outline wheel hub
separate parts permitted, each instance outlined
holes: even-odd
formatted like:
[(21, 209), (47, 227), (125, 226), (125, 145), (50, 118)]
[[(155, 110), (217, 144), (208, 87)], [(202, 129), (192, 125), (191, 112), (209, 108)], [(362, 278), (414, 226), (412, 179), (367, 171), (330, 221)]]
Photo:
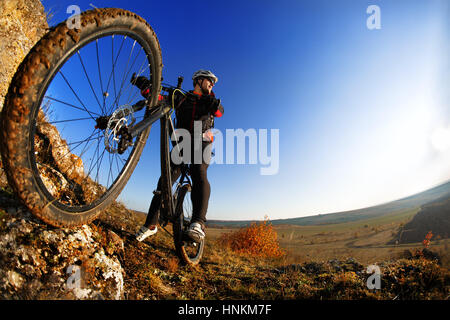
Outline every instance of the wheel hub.
[(133, 114), (133, 110), (132, 106), (128, 105), (124, 105), (115, 110), (110, 117), (103, 116), (96, 119), (96, 128), (98, 128), (105, 131), (104, 137), (104, 142), (106, 150), (111, 153), (117, 153), (122, 154), (127, 148), (127, 147), (132, 145), (132, 138), (127, 129), (134, 124), (136, 120)]

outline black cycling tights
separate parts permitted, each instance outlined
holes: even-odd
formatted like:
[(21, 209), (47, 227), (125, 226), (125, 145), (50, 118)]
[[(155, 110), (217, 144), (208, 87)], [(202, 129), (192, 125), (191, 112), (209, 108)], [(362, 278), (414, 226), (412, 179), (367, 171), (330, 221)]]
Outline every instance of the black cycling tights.
[[(192, 221), (190, 222), (199, 222), (203, 224), (206, 222), (206, 213), (208, 208), (208, 204), (210, 196), (210, 184), (207, 178), (207, 170), (209, 165), (205, 163), (201, 164), (192, 164), (190, 170), (192, 181), (192, 189), (191, 196), (193, 208)], [(155, 194), (151, 202), (146, 221), (144, 226), (149, 227), (157, 224), (159, 216), (159, 210), (161, 202), (161, 194)], [(171, 175), (172, 181), (176, 182), (181, 174), (180, 166), (172, 166)], [(161, 177), (158, 182), (157, 190), (161, 190)]]

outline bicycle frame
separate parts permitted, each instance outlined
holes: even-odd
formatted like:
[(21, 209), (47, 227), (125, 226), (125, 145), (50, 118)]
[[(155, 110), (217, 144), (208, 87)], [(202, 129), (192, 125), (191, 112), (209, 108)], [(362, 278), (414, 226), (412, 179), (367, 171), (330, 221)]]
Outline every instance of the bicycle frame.
[[(167, 103), (167, 99), (172, 97), (174, 91), (181, 88), (182, 77), (179, 77), (177, 87), (162, 87), (162, 90), (169, 93), (166, 99), (162, 99), (161, 104), (147, 110), (145, 114), (151, 114), (132, 127), (128, 129), (127, 135), (121, 137), (123, 138), (131, 139), (135, 137), (158, 120), (160, 120), (161, 126), (161, 133), (160, 137), (161, 149), (161, 190), (162, 194), (161, 201), (161, 214), (165, 214), (171, 221), (174, 216), (175, 205), (172, 192), (172, 187), (170, 161), (170, 146), (168, 142), (175, 129), (171, 117), (172, 106)], [(147, 106), (148, 102), (147, 100), (142, 100), (132, 106), (134, 112), (138, 111)], [(187, 177), (188, 173), (188, 168), (182, 167), (182, 174), (179, 187), (185, 182), (191, 183)]]
[[(135, 137), (158, 120), (169, 114), (173, 108), (173, 106), (168, 105), (165, 99), (162, 99), (162, 103), (146, 111), (146, 113), (151, 113), (150, 117), (144, 117), (144, 119), (138, 123), (128, 130), (129, 135), (133, 138)], [(162, 87), (161, 91), (167, 92), (169, 93), (167, 97), (170, 99), (176, 89), (181, 89), (181, 85), (183, 78), (179, 76), (177, 87)], [(138, 111), (142, 109), (148, 105), (148, 100), (142, 100), (131, 106), (134, 112)], [(171, 134), (174, 129), (173, 123), (171, 123)], [(171, 120), (169, 116), (170, 122)]]
[[(175, 129), (170, 115), (167, 112), (161, 119), (161, 167), (162, 189), (167, 191), (163, 193), (166, 197), (162, 197), (162, 208), (169, 220), (173, 220), (175, 218), (175, 207), (174, 198), (172, 192), (173, 181), (171, 179), (171, 171), (170, 150), (168, 141), (173, 134)], [(189, 173), (189, 165), (185, 164), (181, 164), (181, 177), (179, 178), (179, 182), (176, 189), (176, 193), (179, 191), (180, 187), (187, 183), (192, 184), (188, 177)], [(171, 143), (175, 146), (177, 138)]]
[[(144, 117), (144, 119), (131, 128), (129, 129), (129, 133), (133, 139), (135, 137), (147, 128), (153, 124), (153, 123), (167, 115), (171, 111), (171, 107), (166, 105), (162, 105), (160, 106), (156, 106), (156, 109), (153, 110), (152, 115), (148, 117)], [(147, 100), (142, 100), (145, 101)], [(140, 103), (139, 101), (138, 104)], [(140, 109), (135, 109), (138, 110)]]

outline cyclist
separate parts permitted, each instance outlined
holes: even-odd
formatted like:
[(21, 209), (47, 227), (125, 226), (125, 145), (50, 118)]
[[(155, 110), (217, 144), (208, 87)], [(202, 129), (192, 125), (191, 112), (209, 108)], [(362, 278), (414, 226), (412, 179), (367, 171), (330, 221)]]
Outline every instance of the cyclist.
[[(202, 69), (195, 72), (192, 77), (194, 90), (189, 91), (186, 95), (177, 94), (175, 97), (176, 115), (176, 128), (180, 128), (188, 130), (191, 135), (191, 167), (190, 171), (192, 180), (192, 190), (191, 195), (193, 210), (191, 223), (187, 232), (187, 236), (193, 240), (198, 242), (205, 238), (205, 229), (206, 215), (210, 194), (210, 184), (207, 178), (207, 171), (211, 154), (211, 145), (213, 138), (210, 130), (214, 125), (214, 117), (221, 117), (224, 112), (220, 99), (216, 99), (212, 90), (213, 86), (217, 83), (218, 79), (211, 71)], [(142, 241), (149, 236), (153, 235), (158, 232), (157, 224), (159, 216), (159, 210), (161, 202), (161, 196), (159, 192), (156, 192), (152, 199), (146, 220), (144, 224), (138, 231), (135, 236), (138, 241)], [(194, 130), (195, 121), (201, 121), (202, 147), (202, 152), (201, 163), (194, 162), (194, 135), (197, 131)], [(181, 173), (180, 167), (171, 163), (172, 170), (171, 175), (172, 181), (175, 182), (179, 177)], [(157, 190), (160, 190), (161, 178), (158, 182)]]

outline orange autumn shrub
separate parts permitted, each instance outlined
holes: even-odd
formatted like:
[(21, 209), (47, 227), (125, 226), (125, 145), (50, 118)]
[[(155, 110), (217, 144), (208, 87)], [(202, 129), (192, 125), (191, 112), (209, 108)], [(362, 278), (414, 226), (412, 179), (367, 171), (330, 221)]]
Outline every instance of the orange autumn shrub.
[(424, 252), (425, 248), (427, 251), (431, 243), (431, 239), (433, 236), (433, 235), (432, 231), (429, 231), (425, 237), (425, 238), (422, 242), (422, 243), (424, 247), (423, 249), (415, 249), (414, 251), (414, 255), (417, 256), (422, 257), (424, 256)]
[(264, 222), (257, 223), (253, 223), (249, 226), (245, 228), (242, 228), (234, 232), (223, 234), (219, 239), (219, 243), (230, 248), (234, 251), (241, 254), (248, 254), (263, 257), (281, 257), (286, 253), (280, 247), (277, 238), (277, 233), (273, 228), (271, 223), (266, 219)]
[(431, 239), (433, 236), (432, 231), (429, 231), (425, 237), (425, 238), (422, 243), (423, 243), (424, 247), (428, 249), (428, 247), (429, 247), (431, 243)]

